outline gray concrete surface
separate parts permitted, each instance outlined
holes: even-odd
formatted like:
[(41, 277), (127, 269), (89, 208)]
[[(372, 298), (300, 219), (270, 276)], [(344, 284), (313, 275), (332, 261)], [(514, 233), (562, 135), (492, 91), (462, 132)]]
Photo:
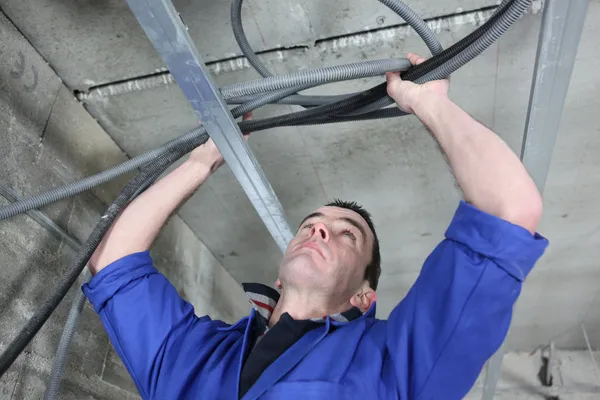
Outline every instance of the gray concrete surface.
[[(23, 196), (34, 194), (97, 172), (126, 159), (125, 155), (61, 82), (59, 78), (4, 16), (0, 12), (0, 53), (0, 171), (0, 181)], [(0, 283), (0, 351), (4, 350), (37, 308), (52, 292), (72, 261), (74, 253), (63, 241), (59, 241), (25, 214), (0, 222), (0, 264), (2, 268)], [(157, 266), (195, 307), (197, 313), (232, 322), (247, 314), (249, 306), (240, 286), (178, 216), (173, 216), (151, 251)], [(91, 307), (87, 304), (73, 341), (60, 399), (122, 399), (137, 398), (135, 387), (109, 342), (99, 319)], [(0, 399), (42, 399), (59, 338), (75, 292), (81, 285), (81, 280), (71, 291), (14, 365), (0, 380)], [(109, 202), (126, 181), (126, 177), (81, 195), (57, 203), (43, 209), (56, 223), (81, 242), (86, 239)], [(38, 77), (36, 86), (32, 77), (34, 72)], [(0, 196), (0, 206), (8, 203)]]
[[(140, 28), (123, 0), (111, 0), (100, 3), (71, 0), (0, 0), (0, 7), (24, 33), (40, 53), (55, 69), (70, 88), (82, 90), (92, 86), (153, 73), (164, 66)], [(244, 26), (250, 41), (257, 51), (293, 46), (307, 46), (322, 38), (398, 24), (402, 21), (384, 6), (373, 0), (366, 7), (361, 0), (330, 0), (326, 1), (312, 0), (263, 0), (245, 2), (243, 12)], [(229, 16), (229, 1), (217, 1), (207, 0), (197, 1), (181, 0), (174, 3), (190, 30), (190, 34), (204, 57), (208, 60), (218, 60), (240, 54), (230, 29)], [(451, 14), (461, 9), (470, 10), (496, 5), (496, 0), (453, 0), (441, 2), (411, 2), (415, 10), (425, 18)]]
[[(600, 379), (596, 371), (589, 352), (585, 351), (567, 351), (558, 349), (550, 365), (552, 380), (552, 386), (546, 386), (542, 385), (538, 376), (543, 364), (541, 351), (529, 352), (515, 352), (507, 353), (503, 361), (500, 377), (494, 399), (499, 400), (533, 400), (550, 399), (571, 400), (591, 400), (600, 398)], [(470, 392), (464, 399), (468, 400), (481, 400), (484, 376), (482, 374)], [(597, 351), (593, 356), (598, 360), (600, 355)]]

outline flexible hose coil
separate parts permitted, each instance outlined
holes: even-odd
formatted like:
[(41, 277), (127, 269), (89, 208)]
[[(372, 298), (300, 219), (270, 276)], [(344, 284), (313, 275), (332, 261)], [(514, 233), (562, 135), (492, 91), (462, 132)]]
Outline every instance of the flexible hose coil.
[[(395, 12), (407, 22), (417, 33), (423, 40), (433, 55), (440, 53), (443, 49), (435, 35), (423, 20), (411, 9), (406, 4), (399, 0), (378, 0)], [(241, 9), (243, 0), (232, 0), (231, 4), (230, 13), (231, 23), (234, 35), (240, 49), (248, 61), (262, 77), (268, 77), (273, 76), (270, 72), (254, 52), (246, 37), (243, 27), (243, 23), (241, 15)], [(308, 101), (308, 105), (321, 105), (340, 100), (347, 97), (331, 96), (321, 96), (322, 100), (315, 104), (310, 104), (310, 101), (303, 95), (294, 95), (294, 104), (299, 104), (304, 105)]]
[[(418, 77), (431, 70), (440, 66), (458, 54), (482, 35), (504, 12), (514, 0), (503, 0), (494, 13), (480, 28), (465, 37), (449, 48), (437, 54), (433, 57), (418, 65), (411, 68), (402, 75), (403, 79), (413, 81)], [(317, 106), (344, 99), (349, 97), (349, 95), (293, 95), (276, 102), (280, 104), (289, 104), (305, 106)], [(240, 104), (252, 100), (255, 96), (242, 96), (240, 97), (226, 100), (230, 104)], [(252, 51), (249, 44), (242, 49), (244, 55), (249, 59), (259, 59)], [(379, 0), (395, 11), (394, 0), (387, 0), (383, 1)], [(243, 42), (247, 43), (245, 36), (239, 38), (236, 36), (240, 47)], [(232, 22), (238, 19), (232, 14)], [(425, 37), (425, 33), (420, 33), (421, 37)], [(353, 115), (358, 115), (358, 112), (354, 112)], [(361, 110), (364, 113), (369, 111)]]
[(248, 60), (248, 61), (262, 77), (268, 77), (273, 75), (266, 67), (254, 52), (246, 37), (243, 26), (243, 22), (241, 16), (241, 11), (243, 0), (232, 0), (231, 3), (230, 14), (232, 29), (235, 38), (242, 53)]
[[(0, 220), (44, 205), (83, 191), (143, 165), (142, 171), (126, 185), (96, 226), (78, 255), (65, 278), (60, 282), (56, 291), (40, 307), (17, 336), (0, 356), (0, 375), (1, 377), (43, 325), (73, 284), (117, 216), (132, 198), (149, 185), (179, 158), (207, 140), (208, 136), (203, 128), (199, 127), (153, 150), (94, 176), (16, 203), (0, 208)], [(412, 68), (403, 74), (403, 78), (420, 83), (448, 76), (481, 52), (508, 29), (530, 4), (532, 0), (504, 0), (490, 21), (459, 42), (421, 66)], [(374, 102), (387, 103), (386, 85), (383, 83), (367, 90), (336, 101), (298, 112), (261, 120), (243, 121), (238, 124), (242, 131), (268, 129), (277, 126), (340, 122), (354, 120), (394, 117), (405, 114), (397, 109), (368, 109)], [(233, 110), (232, 114), (237, 117), (253, 108), (272, 101), (280, 101), (289, 93), (293, 93), (314, 84), (313, 80), (279, 88), (251, 99), (252, 104), (242, 105)], [(350, 115), (360, 109), (364, 114)], [(396, 0), (381, 3), (400, 3)]]
[[(83, 192), (124, 174), (131, 172), (152, 161), (169, 151), (172, 146), (191, 137), (204, 133), (203, 127), (198, 127), (175, 139), (155, 149), (148, 151), (121, 164), (87, 178), (51, 190), (22, 200), (18, 202), (0, 208), (0, 220), (40, 207)], [(479, 31), (485, 24), (450, 48), (420, 65), (412, 68), (404, 73), (408, 75), (415, 69), (442, 56), (455, 52), (465, 44), (470, 43), (468, 38), (482, 35)], [(346, 118), (324, 118), (328, 112), (336, 114), (335, 106), (323, 109), (322, 115), (313, 116), (327, 123), (344, 122), (350, 120)], [(379, 90), (378, 96), (372, 96), (372, 102), (387, 95), (384, 90)], [(289, 125), (296, 117), (279, 119), (282, 124)], [(506, 7), (508, 3), (512, 4), (515, 0), (506, 0), (500, 5)], [(266, 129), (274, 127), (267, 124), (262, 124)], [(367, 92), (362, 92), (354, 96), (363, 96)], [(353, 106), (351, 102), (347, 108), (351, 110)], [(343, 101), (347, 100), (351, 97), (344, 96)], [(309, 121), (300, 121), (297, 123), (305, 123)], [(380, 89), (385, 85), (378, 85)], [(365, 102), (364, 106), (371, 102)], [(250, 49), (248, 55), (253, 51)]]
[(377, 0), (381, 3), (385, 5), (405, 20), (408, 25), (412, 27), (423, 40), (430, 51), (434, 55), (441, 53), (443, 49), (432, 30), (428, 26), (424, 20), (402, 1), (398, 0)]
[[(429, 81), (442, 79), (446, 78), (477, 56), (486, 49), (501, 36), (505, 33), (508, 28), (520, 17), (532, 1), (513, 1), (505, 0), (500, 6), (494, 17), (487, 21), (486, 30), (470, 38), (460, 42), (448, 49), (448, 53), (438, 58), (441, 59), (449, 59), (428, 72), (422, 69), (421, 76), (417, 73), (410, 74), (410, 72), (402, 79), (412, 80), (416, 83), (421, 84)], [(394, 103), (393, 98), (386, 96), (377, 100), (365, 107), (360, 108), (346, 115), (357, 115), (377, 110)], [(458, 52), (459, 47), (458, 44), (467, 45), (462, 51)], [(438, 64), (440, 62), (431, 62), (431, 66)]]
[(442, 79), (463, 66), (471, 60), (480, 54), (505, 33), (514, 22), (523, 15), (524, 11), (530, 6), (532, 0), (525, 0), (521, 1), (513, 1), (506, 9), (483, 34), (466, 48), (458, 54), (450, 59), (442, 65), (416, 79), (415, 83), (423, 83), (434, 80)]

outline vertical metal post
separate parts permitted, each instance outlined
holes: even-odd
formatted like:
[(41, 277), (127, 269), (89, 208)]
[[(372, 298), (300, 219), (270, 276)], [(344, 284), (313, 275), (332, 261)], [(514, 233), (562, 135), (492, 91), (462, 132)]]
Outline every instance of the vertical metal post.
[(539, 39), (528, 112), (526, 122), (521, 153), (521, 159), (541, 192), (544, 188), (559, 127), (573, 68), (578, 46), (580, 40), (587, 11), (589, 0), (545, 0), (541, 28)]
[[(587, 11), (589, 0), (545, 0), (529, 104), (521, 152), (521, 159), (541, 193), (544, 189), (553, 151), (557, 136), (576, 55)], [(482, 400), (489, 400), (493, 399), (500, 372), (505, 350), (504, 344), (488, 362), (484, 383)]]
[(552, 371), (555, 353), (555, 345), (553, 341), (551, 341), (549, 346), (548, 355), (548, 365), (546, 369), (545, 380), (546, 384), (549, 385), (552, 378)]
[(482, 394), (482, 400), (489, 400), (493, 399), (500, 376), (501, 372), (501, 368), (505, 351), (505, 344), (503, 344), (499, 350), (489, 359), (486, 365), (485, 372), (485, 377), (483, 389)]
[(595, 371), (599, 382), (600, 384), (600, 369), (596, 360), (596, 358), (588, 336), (587, 329), (586, 330), (585, 325), (582, 321), (581, 326), (582, 330), (586, 344), (587, 348), (589, 352), (592, 363), (594, 366)]
[(237, 125), (214, 83), (199, 53), (195, 47), (180, 16), (170, 0), (126, 0), (130, 8), (186, 97), (192, 106), (207, 132), (213, 140), (279, 247), (283, 252), (293, 236), (285, 217), (282, 207), (271, 186), (254, 156), (247, 145)]

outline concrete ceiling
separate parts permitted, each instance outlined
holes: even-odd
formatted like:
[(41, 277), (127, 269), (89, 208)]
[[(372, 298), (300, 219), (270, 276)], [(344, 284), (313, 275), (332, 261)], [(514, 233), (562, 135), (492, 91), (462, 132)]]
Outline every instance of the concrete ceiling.
[[(378, 316), (384, 318), (406, 293), (417, 276), (424, 259), (441, 239), (460, 198), (451, 175), (433, 140), (414, 116), (401, 119), (297, 128), (280, 128), (254, 134), (249, 142), (279, 198), (293, 229), (308, 212), (334, 197), (359, 201), (372, 212), (382, 244), (383, 271), (378, 298)], [(549, 238), (552, 244), (526, 284), (513, 323), (511, 346), (529, 348), (559, 335), (566, 345), (581, 345), (581, 338), (570, 329), (584, 319), (600, 338), (600, 308), (596, 298), (600, 276), (596, 261), (600, 255), (597, 212), (600, 183), (598, 101), (600, 50), (593, 45), (600, 32), (596, 22), (600, 17), (600, 0), (592, 0), (545, 193), (545, 216), (540, 232)], [(160, 61), (122, 1), (78, 2), (71, 0), (0, 0), (0, 7), (15, 22), (71, 89), (77, 89), (86, 107), (128, 155), (133, 156), (157, 146), (195, 126), (194, 114), (176, 85), (168, 83)], [(364, 1), (249, 1), (244, 7), (245, 26), (251, 41), (273, 72), (280, 74), (304, 68), (341, 64), (362, 59), (398, 57), (409, 51), (428, 54), (422, 41), (376, 1)], [(518, 153), (523, 131), (540, 21), (540, 3), (535, 1), (533, 7), (501, 40), (452, 77), (452, 98), (473, 116), (496, 131)], [(238, 281), (274, 282), (281, 254), (230, 171), (223, 167), (178, 211), (185, 221)], [(242, 60), (230, 58), (239, 53), (229, 26), (229, 1), (175, 1), (200, 50), (207, 60), (219, 85), (256, 78), (257, 74)], [(443, 45), (448, 46), (476, 28), (491, 15), (490, 7), (498, 2), (486, 0), (420, 1), (407, 1), (418, 13), (429, 18), (446, 16), (432, 22)], [(380, 77), (315, 89), (314, 93), (337, 93), (356, 90), (381, 81)], [(292, 111), (292, 106), (270, 106), (255, 112), (255, 119)]]
[[(155, 73), (163, 64), (123, 0), (84, 1), (70, 0), (0, 0), (2, 9), (53, 67), (70, 88), (81, 90), (97, 85)], [(282, 47), (310, 45), (320, 39), (399, 24), (401, 19), (375, 0), (369, 1), (367, 7), (362, 0), (259, 0), (245, 1), (243, 10), (244, 26), (249, 39), (257, 51)], [(230, 0), (178, 0), (173, 2), (190, 29), (190, 33), (202, 55), (208, 61), (219, 60), (241, 54), (231, 31), (229, 14)], [(431, 1), (411, 1), (412, 8), (425, 18), (452, 14), (463, 9), (469, 10), (496, 5), (495, 0)]]

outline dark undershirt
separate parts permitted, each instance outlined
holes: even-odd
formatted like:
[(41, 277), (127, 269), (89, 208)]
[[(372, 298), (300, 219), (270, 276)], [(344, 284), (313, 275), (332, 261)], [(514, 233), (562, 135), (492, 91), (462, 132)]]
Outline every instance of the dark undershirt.
[[(264, 319), (256, 318), (253, 325), (252, 339), (250, 343), (256, 343), (254, 347), (246, 357), (241, 373), (240, 380), (239, 397), (242, 398), (266, 369), (271, 364), (306, 333), (322, 325), (310, 320), (295, 320), (287, 313), (283, 313), (278, 322), (261, 337), (266, 327), (266, 322)], [(259, 339), (258, 343), (255, 342)]]

